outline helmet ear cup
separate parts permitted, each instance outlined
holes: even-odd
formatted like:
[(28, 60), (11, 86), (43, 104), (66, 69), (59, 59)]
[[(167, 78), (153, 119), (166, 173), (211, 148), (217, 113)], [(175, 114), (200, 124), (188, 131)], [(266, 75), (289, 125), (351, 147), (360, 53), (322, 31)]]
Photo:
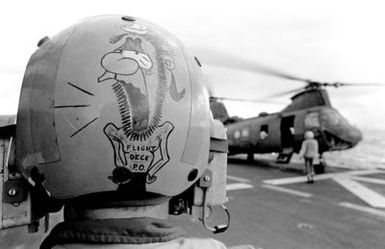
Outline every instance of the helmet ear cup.
[(113, 170), (112, 174), (113, 175), (109, 177), (114, 183), (121, 184), (127, 183), (132, 180), (133, 175), (132, 175), (131, 171), (124, 167), (117, 167)]

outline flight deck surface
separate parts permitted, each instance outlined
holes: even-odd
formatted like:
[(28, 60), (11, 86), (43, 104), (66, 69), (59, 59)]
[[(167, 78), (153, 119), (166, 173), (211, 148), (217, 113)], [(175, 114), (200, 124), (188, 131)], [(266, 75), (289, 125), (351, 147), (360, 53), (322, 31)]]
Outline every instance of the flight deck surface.
[(366, 248), (385, 248), (385, 207), (377, 207), (385, 204), (385, 170), (343, 170), (336, 168), (328, 167), (325, 174), (316, 176), (315, 184), (306, 184), (306, 178), (300, 171), (286, 170), (268, 167), (257, 167), (257, 162), (251, 163), (241, 160), (229, 160), (228, 169), (228, 195), (229, 201), (227, 205), (231, 213), (231, 225), (227, 232), (217, 235), (204, 231), (199, 224), (187, 223), (188, 217), (177, 217), (172, 219), (188, 231), (191, 236), (202, 237), (213, 237), (224, 242), (228, 247), (243, 244), (252, 244), (255, 248), (272, 249), (311, 249)]
[[(175, 223), (185, 229), (188, 237), (211, 237), (219, 240), (230, 246), (249, 244), (258, 249), (327, 249), (358, 248), (381, 249), (385, 248), (385, 207), (381, 207), (385, 202), (385, 170), (378, 169), (358, 170), (350, 170), (328, 167), (325, 174), (316, 176), (315, 184), (305, 184), (306, 178), (300, 171), (291, 169), (301, 165), (279, 165), (275, 167), (268, 167), (269, 162), (263, 161), (248, 162), (241, 159), (230, 159), (228, 165), (228, 174), (227, 185), (229, 201), (226, 205), (231, 213), (231, 226), (225, 233), (216, 235), (204, 229), (200, 224), (191, 222), (189, 215), (171, 216), (171, 222)], [(0, 232), (1, 248), (37, 248), (46, 235), (41, 231), (37, 234), (28, 234), (26, 226)], [(219, 209), (215, 209), (212, 226), (224, 222), (224, 213)], [(62, 213), (51, 215), (51, 228), (62, 219)]]

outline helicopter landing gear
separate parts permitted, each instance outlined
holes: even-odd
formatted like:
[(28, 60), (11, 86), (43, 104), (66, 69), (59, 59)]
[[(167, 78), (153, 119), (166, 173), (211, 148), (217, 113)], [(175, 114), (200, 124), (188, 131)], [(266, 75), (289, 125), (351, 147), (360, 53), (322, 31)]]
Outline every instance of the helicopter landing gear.
[(320, 156), (319, 161), (319, 163), (314, 165), (314, 170), (315, 174), (321, 174), (325, 173), (325, 167), (327, 166), (325, 160), (321, 157), (323, 156)]
[(253, 162), (254, 160), (254, 153), (248, 153), (247, 156), (247, 161), (249, 162)]

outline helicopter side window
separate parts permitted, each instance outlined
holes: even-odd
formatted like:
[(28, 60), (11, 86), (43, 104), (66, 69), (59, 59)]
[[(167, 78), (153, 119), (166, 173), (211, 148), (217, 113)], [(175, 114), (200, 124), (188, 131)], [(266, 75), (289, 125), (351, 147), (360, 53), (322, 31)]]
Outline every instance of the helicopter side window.
[(240, 131), (238, 130), (234, 132), (234, 137), (235, 139), (239, 139), (240, 135)]
[(249, 130), (247, 129), (243, 129), (241, 135), (243, 136), (241, 137), (248, 138), (249, 136)]
[(268, 132), (268, 125), (262, 125), (260, 129), (260, 131), (259, 136), (261, 140), (265, 140), (268, 136), (269, 135)]

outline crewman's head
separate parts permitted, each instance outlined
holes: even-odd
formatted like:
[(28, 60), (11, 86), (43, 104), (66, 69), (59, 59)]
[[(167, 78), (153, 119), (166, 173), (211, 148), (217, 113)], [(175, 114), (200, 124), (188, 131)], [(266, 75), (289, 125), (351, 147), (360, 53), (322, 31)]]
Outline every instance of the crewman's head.
[[(122, 205), (132, 206), (154, 204), (180, 194), (191, 187), (216, 162), (215, 155), (226, 152), (224, 127), (212, 119), (209, 108), (209, 96), (203, 84), (200, 66), (196, 59), (190, 55), (180, 41), (163, 29), (147, 21), (135, 17), (121, 16), (98, 16), (83, 20), (52, 37), (42, 39), (37, 50), (30, 59), (24, 77), (17, 120), (16, 160), (25, 177), (29, 177), (33, 168), (45, 177), (44, 187), (54, 198), (64, 200), (78, 200), (84, 205), (99, 207)], [(213, 139), (216, 144), (215, 150), (210, 150)]]
[(310, 131), (306, 131), (305, 134), (305, 139), (310, 139), (314, 138), (314, 133), (313, 132), (309, 130)]

